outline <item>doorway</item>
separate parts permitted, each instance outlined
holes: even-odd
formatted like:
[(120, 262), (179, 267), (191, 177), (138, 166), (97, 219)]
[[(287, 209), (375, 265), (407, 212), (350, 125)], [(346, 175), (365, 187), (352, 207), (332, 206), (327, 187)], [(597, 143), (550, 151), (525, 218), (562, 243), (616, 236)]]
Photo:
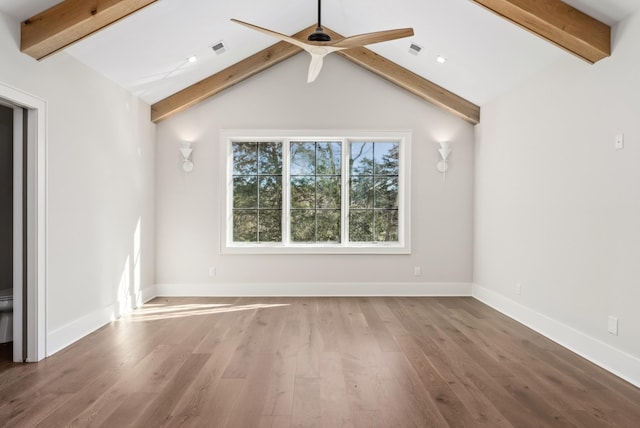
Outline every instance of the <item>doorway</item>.
[[(13, 329), (12, 356), (13, 362), (36, 362), (46, 357), (45, 317), (46, 255), (45, 239), (46, 235), (46, 148), (45, 144), (46, 128), (46, 101), (0, 83), (0, 103), (4, 108), (0, 113), (4, 118), (11, 117), (12, 139), (12, 173), (12, 217), (11, 221), (12, 235), (11, 253), (12, 263), (0, 269), (0, 274), (4, 271), (12, 272), (13, 304)], [(0, 290), (4, 287), (5, 278), (0, 275)], [(0, 221), (0, 234), (3, 227)]]
[(14, 270), (14, 238), (15, 233), (14, 220), (14, 115), (14, 109), (0, 103), (0, 358), (0, 362), (13, 361), (13, 341), (20, 339), (13, 337), (13, 325), (14, 321), (12, 306), (13, 306)]

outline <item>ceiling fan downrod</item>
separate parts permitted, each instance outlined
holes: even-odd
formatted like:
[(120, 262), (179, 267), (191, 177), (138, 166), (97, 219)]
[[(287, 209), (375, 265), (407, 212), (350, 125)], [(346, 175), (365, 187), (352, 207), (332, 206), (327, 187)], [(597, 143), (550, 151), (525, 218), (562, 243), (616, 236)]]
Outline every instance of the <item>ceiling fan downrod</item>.
[(332, 40), (329, 35), (325, 33), (321, 25), (321, 0), (318, 0), (318, 19), (317, 26), (315, 30), (312, 34), (308, 36), (307, 41), (323, 42), (328, 42)]

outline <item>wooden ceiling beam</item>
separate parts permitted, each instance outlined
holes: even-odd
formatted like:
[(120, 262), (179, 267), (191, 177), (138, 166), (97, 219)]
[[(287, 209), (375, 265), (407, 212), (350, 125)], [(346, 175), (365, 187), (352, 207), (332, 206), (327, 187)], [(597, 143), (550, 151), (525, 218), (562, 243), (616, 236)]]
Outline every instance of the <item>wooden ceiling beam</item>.
[(594, 63), (611, 55), (611, 27), (559, 0), (471, 0), (476, 3), (523, 28), (572, 53), (590, 63)]
[(38, 60), (42, 59), (108, 26), (157, 1), (158, 0), (66, 0), (28, 19), (21, 24), (21, 51)]
[[(366, 48), (362, 47), (343, 50), (336, 53), (422, 99), (474, 125), (480, 122), (480, 107), (436, 84), (406, 69)], [(340, 34), (325, 28), (326, 32), (333, 38), (343, 38)]]
[(337, 54), (355, 63), (424, 100), (474, 125), (478, 124), (480, 120), (480, 107), (436, 84), (400, 66), (364, 47), (338, 51)]
[[(151, 121), (157, 123), (202, 101), (302, 51), (302, 49), (285, 42), (279, 42), (239, 62), (152, 105), (151, 112)], [(365, 48), (358, 48), (336, 52), (340, 55), (393, 83), (419, 97), (473, 124), (479, 123), (480, 115), (480, 108), (466, 100)], [(315, 30), (315, 24), (299, 32), (292, 37), (304, 39), (310, 32)], [(343, 37), (324, 26), (324, 30), (335, 38)]]

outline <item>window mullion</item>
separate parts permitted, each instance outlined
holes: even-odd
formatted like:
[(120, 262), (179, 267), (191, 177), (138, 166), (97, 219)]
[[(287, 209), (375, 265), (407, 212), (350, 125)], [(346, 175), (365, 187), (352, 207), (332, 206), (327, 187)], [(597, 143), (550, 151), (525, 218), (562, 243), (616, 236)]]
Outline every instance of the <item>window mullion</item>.
[(290, 245), (291, 241), (290, 236), (290, 224), (291, 216), (290, 209), (291, 211), (290, 202), (290, 139), (283, 139), (282, 142), (283, 146), (282, 165), (282, 228), (283, 233), (282, 240), (284, 245)]
[(226, 190), (226, 216), (225, 220), (226, 230), (226, 238), (227, 246), (231, 245), (233, 241), (233, 164), (233, 143), (231, 139), (229, 139), (226, 144), (226, 161), (225, 176), (227, 185)]
[(398, 208), (397, 206), (398, 214), (398, 242), (404, 245), (405, 243), (405, 201), (406, 193), (405, 195), (406, 177), (407, 177), (405, 152), (407, 149), (407, 145), (403, 139), (401, 144), (399, 144), (398, 151)]
[(318, 143), (316, 140), (314, 143), (314, 170), (313, 168), (314, 174), (314, 205), (313, 209), (314, 213), (314, 242), (317, 243), (318, 239), (318, 178), (318, 172), (317, 168), (318, 168), (317, 162), (318, 154)]
[(261, 190), (260, 186), (261, 178), (260, 170), (261, 152), (261, 142), (256, 142), (256, 157), (257, 161), (256, 170), (256, 188), (257, 192), (256, 205), (255, 209), (257, 213), (256, 241), (257, 242), (261, 242), (260, 238), (261, 218), (261, 205), (260, 201), (261, 195)]
[(350, 196), (349, 179), (350, 181), (349, 173), (350, 145), (348, 139), (342, 139), (341, 143), (342, 145), (341, 186), (342, 195), (341, 202), (341, 242), (342, 246), (348, 246), (349, 240), (349, 210)]

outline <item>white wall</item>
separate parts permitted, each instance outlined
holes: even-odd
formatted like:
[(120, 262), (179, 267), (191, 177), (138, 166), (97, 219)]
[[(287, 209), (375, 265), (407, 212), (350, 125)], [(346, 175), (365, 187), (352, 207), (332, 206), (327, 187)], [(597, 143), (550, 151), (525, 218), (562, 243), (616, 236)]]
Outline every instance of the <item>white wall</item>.
[[(412, 284), (412, 292), (429, 293), (428, 283), (450, 284), (452, 291), (457, 283), (470, 283), (472, 276), (472, 227), (473, 127), (465, 122), (439, 110), (378, 77), (337, 56), (328, 56), (317, 82), (306, 84), (307, 54), (300, 54), (158, 125), (156, 177), (157, 188), (156, 211), (156, 243), (157, 283), (171, 286), (159, 285), (159, 292), (187, 293), (274, 293), (273, 284), (295, 284), (282, 293), (304, 294), (316, 283), (312, 293), (402, 293), (408, 291), (397, 284)], [(409, 129), (413, 130), (412, 161), (412, 255), (220, 255), (220, 211), (222, 198), (219, 180), (219, 133), (220, 129)], [(438, 141), (452, 141), (451, 167), (445, 183), (436, 169)], [(195, 141), (193, 156), (196, 169), (188, 176), (181, 171), (178, 149), (182, 140)], [(210, 266), (217, 266), (217, 276), (212, 278), (207, 274)], [(422, 277), (414, 277), (414, 266), (422, 266)], [(398, 286), (372, 288), (374, 282)], [(333, 288), (330, 283), (343, 284)], [(242, 288), (239, 284), (255, 286)]]
[[(589, 344), (577, 350), (617, 370), (605, 354), (608, 348), (637, 365), (627, 376), (640, 383), (640, 123), (640, 48), (640, 12), (615, 27), (613, 56), (592, 66), (569, 56), (550, 70), (483, 107), (481, 124), (476, 127), (476, 149), (474, 278), (481, 289), (506, 304), (504, 297), (521, 305), (511, 306), (556, 324), (551, 335), (561, 335), (560, 330)], [(619, 336), (607, 333), (608, 315), (619, 317)], [(614, 135), (625, 134), (625, 149), (614, 150)], [(516, 293), (516, 283), (522, 283), (522, 295)]]
[(59, 53), (39, 63), (19, 51), (19, 22), (0, 14), (0, 82), (47, 101), (47, 291), (47, 352), (51, 353), (96, 328), (124, 309), (133, 293), (154, 283), (154, 149), (155, 127), (150, 121), (150, 107), (121, 88), (64, 53)]

